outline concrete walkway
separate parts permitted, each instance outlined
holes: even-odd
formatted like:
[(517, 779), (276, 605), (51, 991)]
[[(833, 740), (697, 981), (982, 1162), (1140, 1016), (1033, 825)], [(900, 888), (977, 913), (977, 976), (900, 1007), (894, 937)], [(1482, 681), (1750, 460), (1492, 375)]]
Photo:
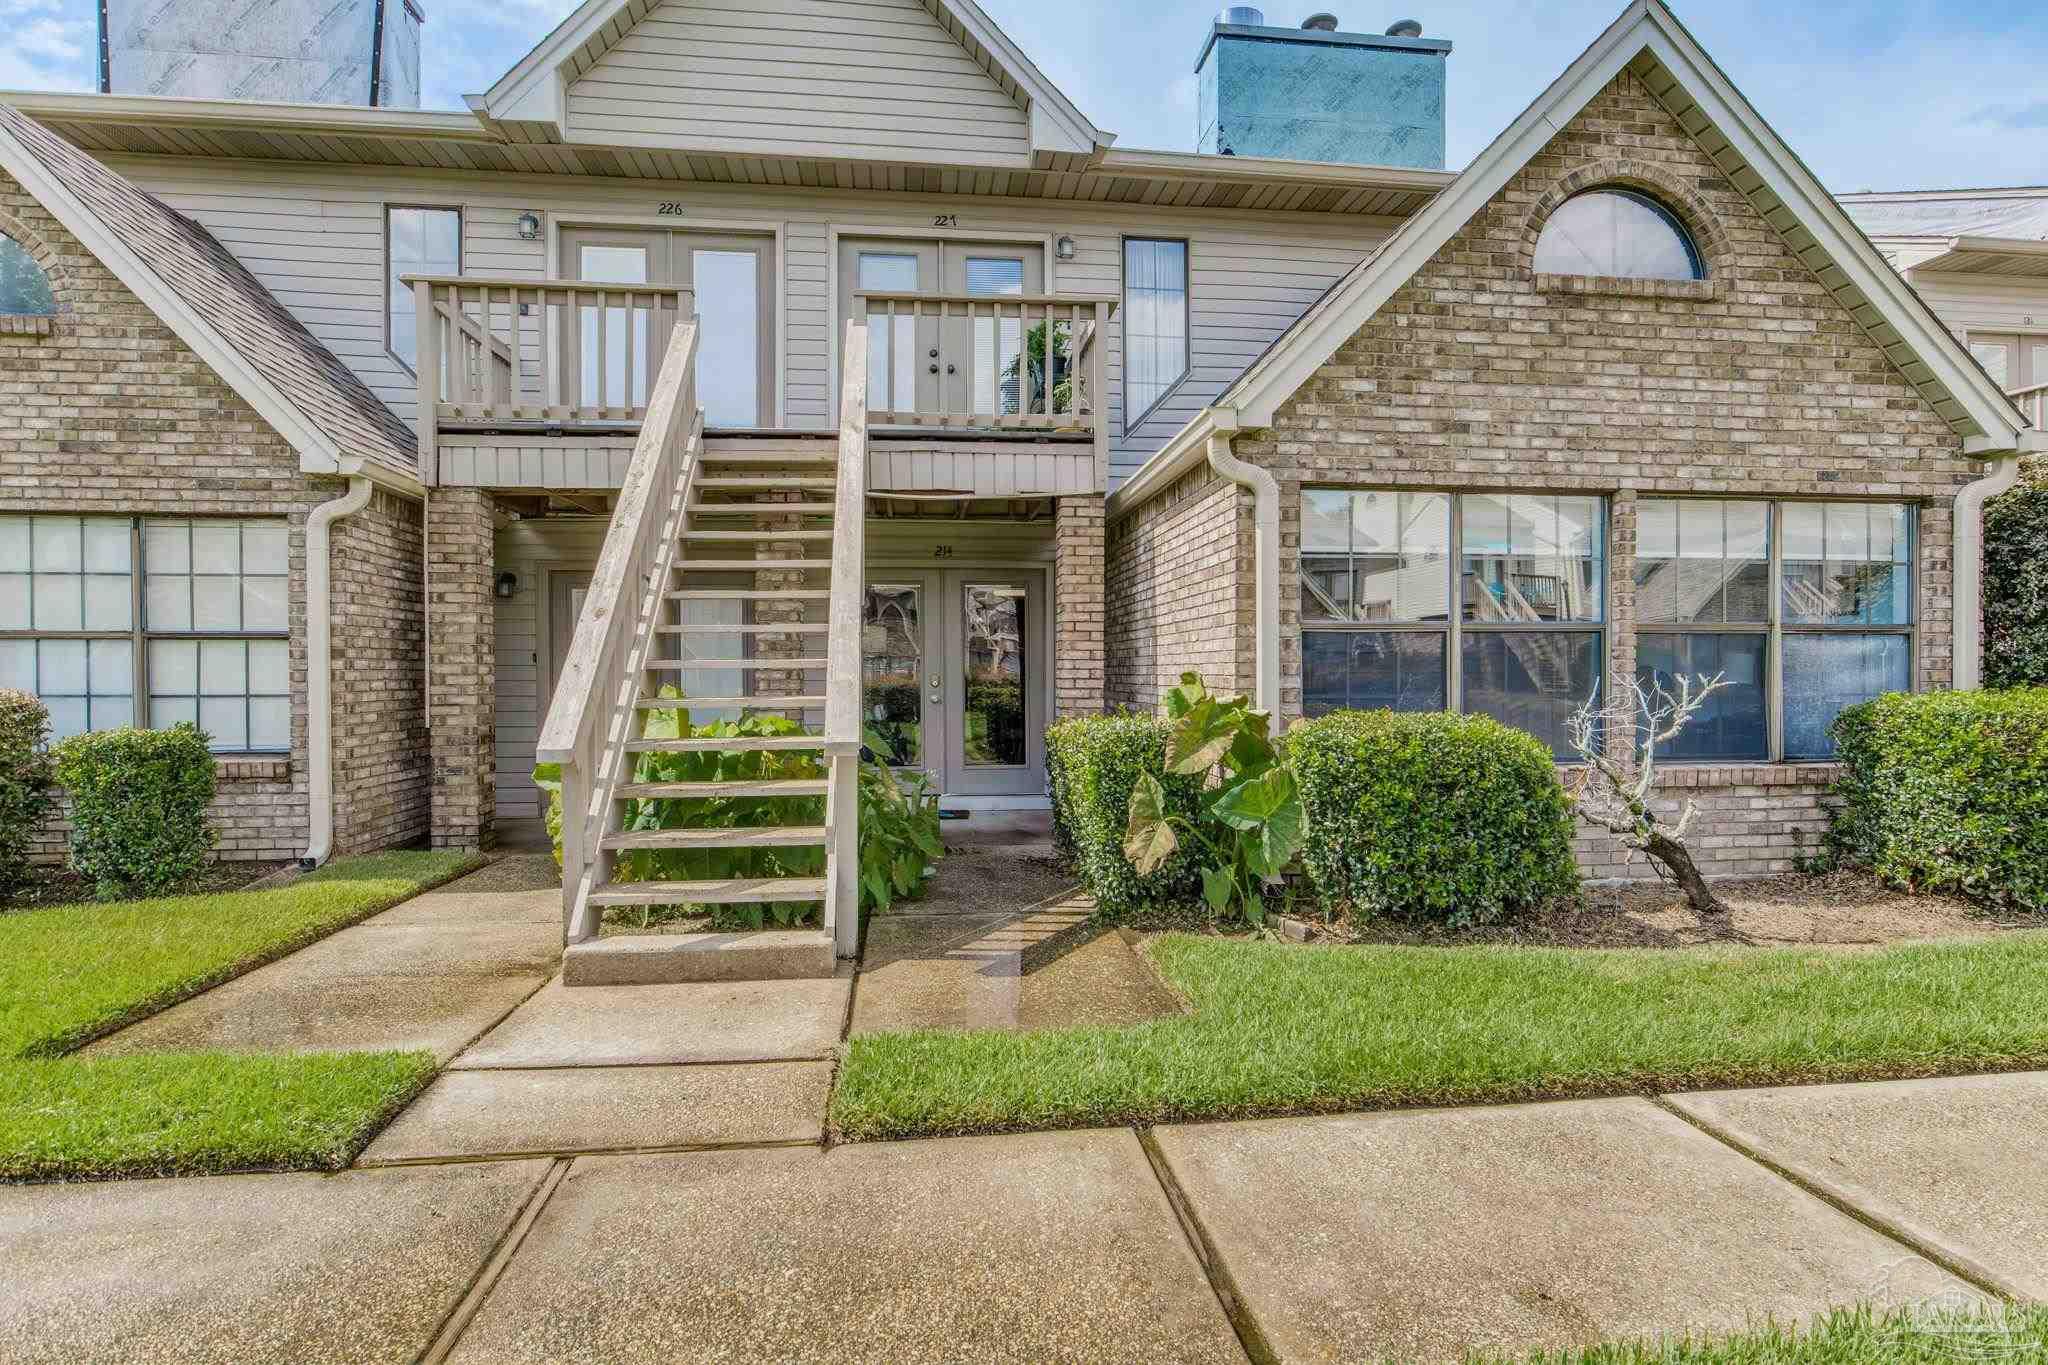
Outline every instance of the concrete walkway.
[(432, 1047), (450, 1066), (347, 1172), (0, 1188), (0, 1361), (472, 1362), (1457, 1360), (1464, 1354), (1805, 1319), (1831, 1306), (2048, 1297), (2048, 1074), (838, 1146), (824, 1143), (832, 1063), (861, 1018), (1024, 1028), (1047, 1009), (1173, 1009), (1137, 996), (1097, 939), (1078, 949), (1057, 923), (1034, 938), (1031, 916), (1062, 913), (1058, 893), (1011, 867), (960, 859), (972, 877), (1045, 902), (987, 924), (985, 895), (960, 884), (885, 931), (868, 976), (819, 981), (568, 990), (553, 979), (559, 900), (545, 866), (511, 858), (104, 1041), (100, 1050), (201, 1046)]

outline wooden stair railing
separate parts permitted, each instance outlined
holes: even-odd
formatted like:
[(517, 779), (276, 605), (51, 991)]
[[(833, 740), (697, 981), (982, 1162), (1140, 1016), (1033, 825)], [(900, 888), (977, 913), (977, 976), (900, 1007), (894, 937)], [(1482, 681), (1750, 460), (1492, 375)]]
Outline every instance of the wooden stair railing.
[(857, 955), (859, 882), (858, 767), (863, 740), (863, 615), (867, 432), (868, 339), (866, 326), (856, 319), (847, 324), (842, 362), (842, 400), (836, 480), (829, 619), (825, 736), (828, 768), (826, 827), (831, 835), (824, 920), (841, 957)]

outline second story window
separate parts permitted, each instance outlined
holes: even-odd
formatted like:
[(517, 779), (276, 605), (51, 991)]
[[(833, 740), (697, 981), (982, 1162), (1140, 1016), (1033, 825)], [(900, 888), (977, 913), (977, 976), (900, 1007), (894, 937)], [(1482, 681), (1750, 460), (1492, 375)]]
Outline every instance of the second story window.
[(1124, 401), (1126, 430), (1134, 429), (1148, 419), (1171, 391), (1188, 375), (1190, 365), (1188, 247), (1185, 241), (1131, 238), (1124, 242)]
[(399, 281), (406, 275), (460, 275), (461, 269), (462, 213), (454, 208), (392, 207), (387, 209), (387, 346), (410, 369), (416, 368), (417, 334), (413, 290)]

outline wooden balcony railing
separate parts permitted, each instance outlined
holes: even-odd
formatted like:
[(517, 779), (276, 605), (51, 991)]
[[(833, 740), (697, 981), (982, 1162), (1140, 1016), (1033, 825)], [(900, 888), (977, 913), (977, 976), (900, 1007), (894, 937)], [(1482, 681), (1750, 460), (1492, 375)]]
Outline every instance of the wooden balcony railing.
[(865, 322), (868, 349), (867, 404), (870, 425), (1011, 430), (1070, 435), (1095, 442), (1100, 467), (1106, 474), (1108, 447), (1107, 359), (1104, 338), (1115, 300), (1081, 295), (990, 295), (866, 292), (855, 295), (854, 317)]
[(2048, 429), (2048, 383), (2042, 383), (2011, 391), (2009, 395), (2036, 429)]
[(414, 292), (419, 423), (423, 456), (431, 456), (435, 431), (464, 427), (635, 425), (645, 418), (651, 388), (675, 328), (695, 313), (691, 291), (679, 287), (497, 278), (404, 276)]

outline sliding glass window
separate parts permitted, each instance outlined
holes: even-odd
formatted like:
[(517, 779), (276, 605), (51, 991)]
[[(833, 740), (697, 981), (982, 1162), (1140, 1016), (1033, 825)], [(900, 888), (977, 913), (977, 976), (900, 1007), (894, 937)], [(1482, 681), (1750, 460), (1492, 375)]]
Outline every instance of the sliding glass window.
[(1730, 685), (1712, 699), (1703, 715), (1666, 750), (1667, 757), (1696, 760), (1828, 759), (1835, 755), (1829, 725), (1847, 705), (1911, 687), (1913, 514), (1905, 505), (1885, 504), (1646, 499), (1639, 502), (1635, 570), (1638, 680), (1672, 686), (1677, 676), (1725, 676)]
[(1310, 716), (1338, 709), (1453, 710), (1486, 714), (1534, 734), (1565, 757), (1565, 721), (1577, 706), (1599, 692), (1604, 651), (1605, 505), (1597, 496), (1310, 490), (1304, 494), (1301, 570), (1305, 710)]

